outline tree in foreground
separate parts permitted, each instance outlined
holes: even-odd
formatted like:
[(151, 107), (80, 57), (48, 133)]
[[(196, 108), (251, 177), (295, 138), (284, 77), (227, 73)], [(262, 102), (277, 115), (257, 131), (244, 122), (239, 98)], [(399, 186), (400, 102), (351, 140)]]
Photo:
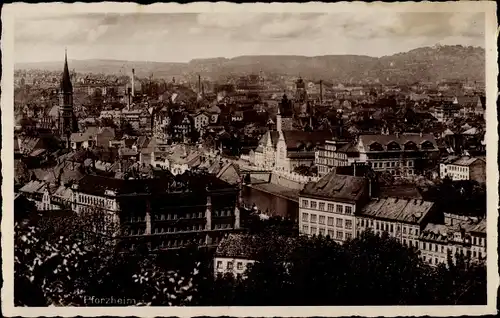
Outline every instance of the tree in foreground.
[[(432, 267), (420, 259), (418, 249), (405, 247), (385, 234), (378, 236), (368, 231), (357, 238), (340, 245), (327, 237), (301, 237), (294, 239), (290, 251), (283, 254), (284, 248), (275, 237), (262, 236), (265, 246), (256, 263), (247, 270), (245, 280), (226, 278), (214, 280), (214, 288), (218, 288), (215, 304), (227, 306), (246, 305), (260, 305), (275, 306), (279, 305), (304, 306), (329, 305), (443, 305), (486, 304), (486, 270), (484, 264), (476, 263), (461, 257), (445, 266)], [(201, 298), (205, 305), (210, 305), (203, 300), (205, 292)]]
[(96, 228), (95, 224), (102, 224), (103, 220), (102, 211), (94, 211), (85, 215), (35, 216), (15, 224), (14, 302), (16, 306), (66, 306), (101, 305), (86, 302), (92, 298), (115, 298), (131, 299), (130, 305), (189, 305), (196, 290), (195, 281), (198, 275), (200, 262), (185, 263), (182, 270), (169, 269), (160, 262), (160, 255), (123, 253), (118, 250), (114, 239), (110, 234), (116, 230), (109, 223), (106, 227)]

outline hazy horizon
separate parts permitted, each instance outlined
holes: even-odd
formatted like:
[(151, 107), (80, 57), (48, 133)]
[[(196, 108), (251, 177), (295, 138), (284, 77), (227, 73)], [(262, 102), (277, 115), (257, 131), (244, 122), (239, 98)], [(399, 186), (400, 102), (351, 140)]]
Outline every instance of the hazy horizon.
[(230, 59), (239, 56), (288, 55), (309, 57), (331, 55), (359, 55), (377, 57), (387, 56), (437, 44), (485, 47), (485, 14), (475, 12), (400, 12), (372, 10), (368, 11), (333, 13), (143, 13), (106, 13), (72, 13), (56, 15), (44, 13), (15, 18), (15, 63), (57, 62), (64, 58), (64, 49), (68, 48), (68, 58), (72, 60), (113, 60), (145, 62), (184, 63), (197, 59), (224, 58)]
[[(230, 57), (225, 57), (219, 56), (199, 58), (194, 58), (186, 62), (164, 61), (140, 60), (139, 59), (135, 60), (113, 59), (109, 58), (93, 58), (79, 59), (71, 58), (68, 51), (68, 61), (88, 61), (97, 60), (102, 61), (125, 62), (154, 63), (182, 64), (189, 63), (196, 60), (206, 60), (225, 59), (230, 60), (235, 58), (246, 57), (255, 57), (259, 56), (266, 57), (270, 56), (303, 57), (309, 58), (331, 56), (360, 56), (376, 58), (380, 58), (385, 56), (378, 56), (355, 54), (336, 54), (314, 55), (310, 56), (306, 55), (288, 54), (267, 54), (241, 55)], [(30, 64), (53, 63), (61, 63), (61, 59), (57, 60), (53, 59), (55, 60), (39, 61), (15, 62), (15, 64)], [(386, 56), (390, 56), (398, 54), (406, 53), (416, 49), (431, 48), (435, 46), (426, 46), (418, 47), (402, 52), (396, 52), (390, 55), (384, 55)], [(473, 46), (471, 47), (476, 48), (485, 49), (481, 46)], [(454, 46), (453, 45), (442, 45), (445, 46)]]

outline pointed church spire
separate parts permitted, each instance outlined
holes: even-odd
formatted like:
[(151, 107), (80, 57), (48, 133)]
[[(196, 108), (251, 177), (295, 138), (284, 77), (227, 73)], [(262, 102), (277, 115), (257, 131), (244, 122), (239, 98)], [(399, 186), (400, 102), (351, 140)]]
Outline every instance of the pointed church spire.
[(61, 81), (61, 88), (62, 92), (68, 93), (72, 92), (72, 85), (70, 76), (69, 71), (67, 60), (67, 49), (65, 49), (65, 60), (63, 73)]

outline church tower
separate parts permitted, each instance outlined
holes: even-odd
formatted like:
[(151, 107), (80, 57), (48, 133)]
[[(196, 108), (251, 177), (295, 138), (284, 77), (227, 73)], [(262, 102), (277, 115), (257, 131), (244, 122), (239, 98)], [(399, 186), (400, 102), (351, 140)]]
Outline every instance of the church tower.
[(291, 101), (287, 98), (286, 94), (282, 96), (282, 100), (278, 106), (277, 119), (276, 126), (277, 124), (277, 131), (288, 131), (293, 130), (293, 107)]
[(60, 136), (67, 139), (66, 141), (69, 143), (69, 137), (72, 133), (76, 131), (75, 126), (75, 119), (73, 107), (73, 89), (69, 72), (67, 60), (67, 54), (65, 51), (65, 60), (63, 73), (62, 78), (60, 83), (59, 102), (59, 123), (58, 127)]

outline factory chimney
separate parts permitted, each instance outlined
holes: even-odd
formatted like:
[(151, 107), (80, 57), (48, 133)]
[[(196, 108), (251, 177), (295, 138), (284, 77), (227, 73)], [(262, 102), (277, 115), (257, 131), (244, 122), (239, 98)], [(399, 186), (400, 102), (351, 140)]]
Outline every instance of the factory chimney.
[(198, 93), (201, 97), (201, 77), (202, 76), (198, 75)]
[(131, 86), (132, 86), (131, 91), (132, 97), (136, 96), (135, 95), (135, 70), (133, 67), (132, 69)]
[(320, 106), (323, 102), (323, 82), (321, 79), (319, 85), (320, 83)]

